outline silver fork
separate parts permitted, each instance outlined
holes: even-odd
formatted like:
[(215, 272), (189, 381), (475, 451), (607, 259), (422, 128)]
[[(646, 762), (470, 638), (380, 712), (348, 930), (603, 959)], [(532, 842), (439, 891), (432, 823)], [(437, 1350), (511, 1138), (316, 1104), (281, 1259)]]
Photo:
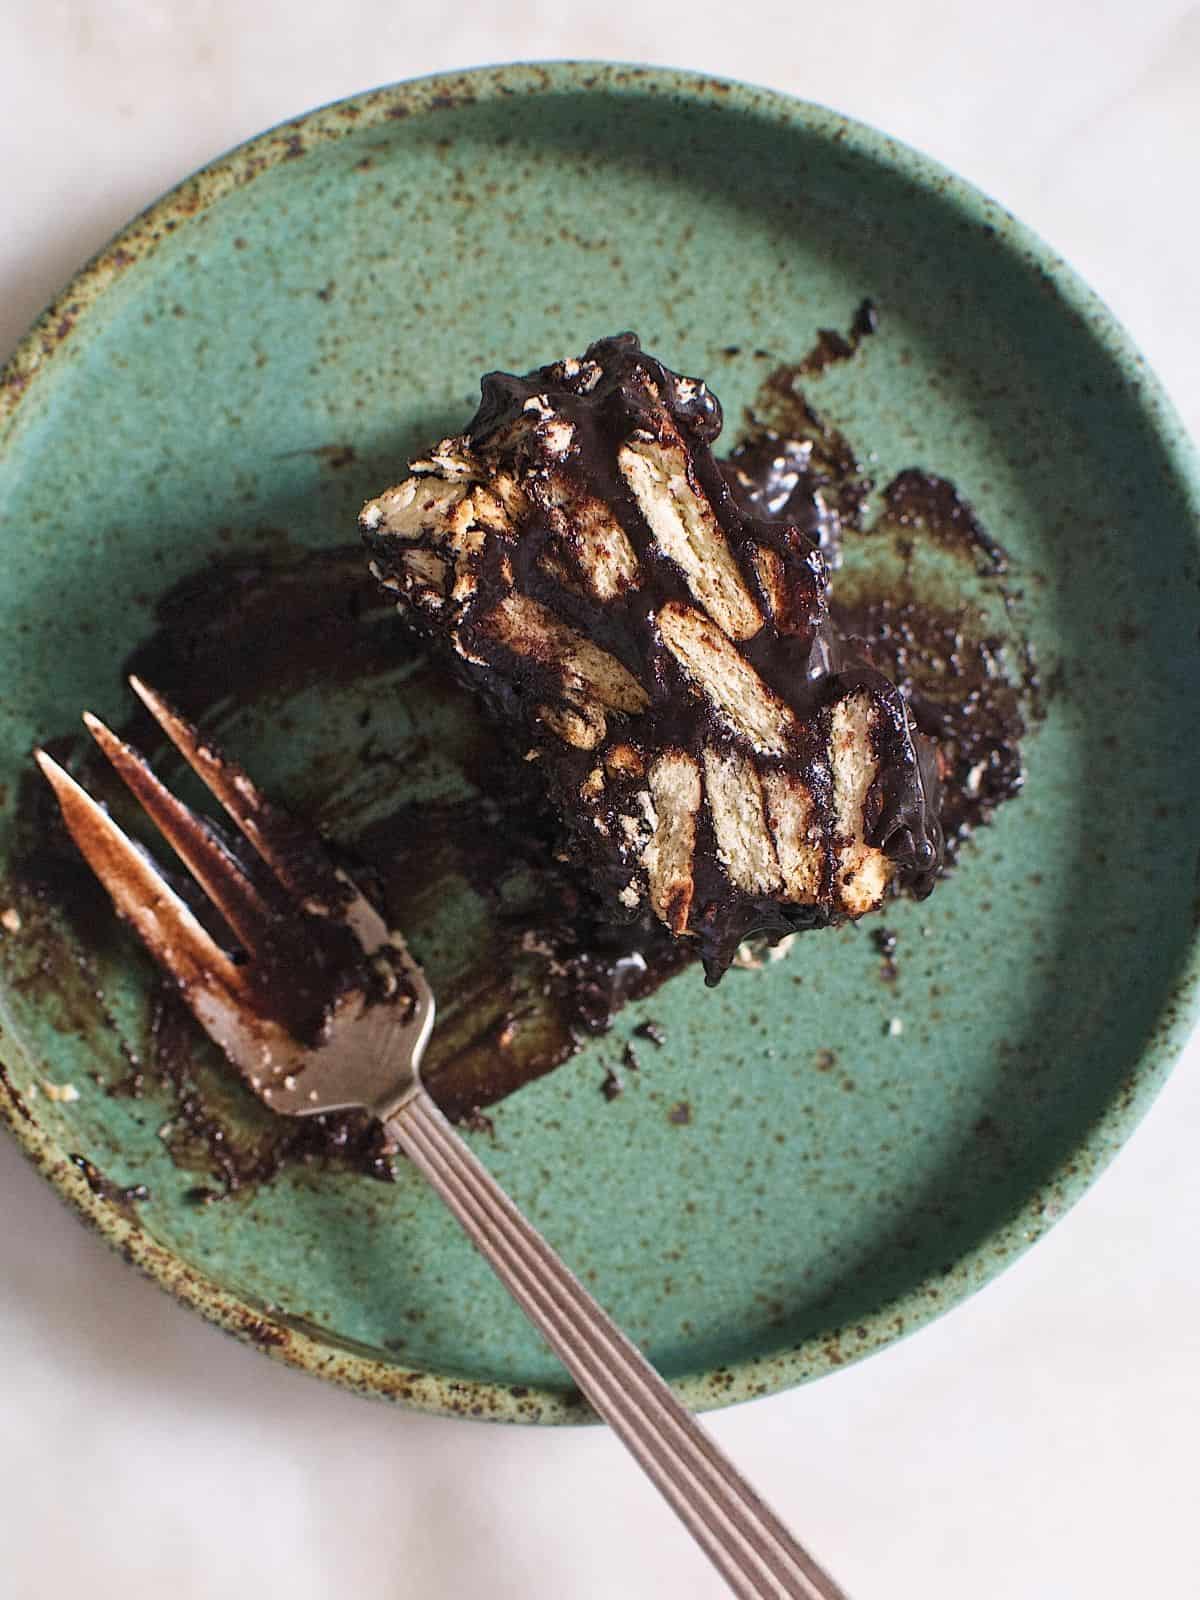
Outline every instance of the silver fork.
[[(130, 678), (133, 689), (181, 754), (229, 814), (267, 869), (266, 879), (247, 870), (206, 821), (170, 793), (136, 751), (88, 712), (83, 720), (104, 753), (233, 932), (248, 959), (239, 964), (226, 954), (150, 860), (64, 769), (41, 749), (35, 756), (56, 794), (67, 828), (117, 908), (171, 977), (196, 1018), (270, 1110), (295, 1117), (361, 1107), (373, 1116), (431, 1184), (601, 1417), (608, 1421), (737, 1595), (747, 1599), (846, 1600), (844, 1593), (805, 1551), (516, 1207), (449, 1123), (420, 1083), (419, 1064), (435, 1018), (434, 995), (404, 942), (328, 856), (310, 830), (268, 801), (249, 778), (144, 682)], [(297, 945), (316, 918), (349, 931), (362, 955), (363, 981), (341, 991), (316, 1043), (300, 1038), (266, 1007), (258, 969), (283, 938)]]

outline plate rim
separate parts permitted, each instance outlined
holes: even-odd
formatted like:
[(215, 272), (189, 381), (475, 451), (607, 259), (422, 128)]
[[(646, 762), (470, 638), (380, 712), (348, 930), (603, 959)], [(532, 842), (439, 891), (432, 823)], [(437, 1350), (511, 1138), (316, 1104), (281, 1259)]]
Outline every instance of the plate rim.
[[(1200, 457), (1164, 389), (1116, 317), (1059, 254), (987, 195), (928, 156), (840, 112), (771, 89), (682, 69), (588, 60), (514, 63), (436, 74), (371, 89), (289, 118), (205, 164), (137, 215), (80, 269), (24, 336), (0, 372), (0, 450), (21, 403), (91, 309), (125, 273), (155, 252), (162, 240), (221, 200), (277, 166), (359, 130), (483, 101), (568, 93), (602, 93), (717, 107), (815, 135), (941, 199), (968, 222), (990, 229), (1010, 256), (1035, 271), (1108, 356), (1163, 454), (1171, 483), (1191, 512), (1194, 541), (1200, 549)], [(789, 1349), (675, 1380), (675, 1391), (694, 1410), (712, 1409), (780, 1391), (835, 1370), (905, 1337), (966, 1298), (1033, 1245), (1090, 1187), (1148, 1110), (1200, 1018), (1200, 933), (1197, 929), (1148, 1041), (1103, 1109), (1051, 1174), (1008, 1219), (987, 1232), (944, 1273), (930, 1275), (848, 1327)], [(425, 1412), (519, 1422), (576, 1423), (596, 1420), (574, 1393), (398, 1366), (334, 1336), (308, 1332), (232, 1293), (152, 1239), (126, 1211), (92, 1193), (82, 1173), (27, 1108), (5, 1071), (13, 1030), (6, 1028), (0, 1042), (0, 1114), (28, 1158), (76, 1211), (129, 1263), (214, 1324), (276, 1359), (365, 1395), (386, 1398)], [(940, 1293), (929, 1296), (936, 1275)]]

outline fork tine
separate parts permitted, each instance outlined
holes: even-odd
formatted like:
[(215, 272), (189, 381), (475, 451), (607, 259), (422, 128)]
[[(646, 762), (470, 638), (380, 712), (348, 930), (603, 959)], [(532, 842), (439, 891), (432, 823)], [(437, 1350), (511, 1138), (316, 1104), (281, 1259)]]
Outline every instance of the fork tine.
[(344, 907), (349, 897), (347, 887), (338, 876), (314, 835), (289, 815), (272, 806), (243, 769), (227, 757), (170, 706), (160, 694), (135, 675), (130, 675), (130, 685), (170, 740), (220, 803), (282, 884), (310, 913), (327, 914)]
[(114, 769), (219, 911), (243, 946), (253, 955), (277, 917), (231, 853), (203, 819), (175, 797), (152, 772), (142, 757), (90, 712), (84, 712), (83, 721)]
[(36, 749), (35, 758), (55, 792), (66, 825), (80, 852), (110, 895), (117, 913), (131, 924), (151, 954), (177, 984), (182, 998), (208, 1036), (220, 1047), (257, 1092), (267, 1099), (303, 1068), (304, 1053), (283, 1027), (256, 1012), (253, 995), (240, 969), (222, 951), (144, 853), (70, 775), (43, 750)]
[(67, 829), (90, 867), (108, 892), (119, 915), (130, 922), (149, 950), (188, 995), (192, 989), (225, 990), (233, 997), (244, 987), (237, 969), (147, 857), (89, 794), (43, 750), (37, 749), (34, 758), (55, 792)]

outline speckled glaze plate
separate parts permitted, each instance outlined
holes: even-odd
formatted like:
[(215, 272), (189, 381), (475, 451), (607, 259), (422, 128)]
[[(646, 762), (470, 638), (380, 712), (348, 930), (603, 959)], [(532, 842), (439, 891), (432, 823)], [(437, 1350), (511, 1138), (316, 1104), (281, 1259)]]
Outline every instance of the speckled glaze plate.
[[(484, 368), (526, 369), (626, 326), (677, 369), (707, 376), (735, 420), (773, 361), (796, 359), (820, 325), (844, 326), (864, 294), (880, 306), (881, 331), (857, 357), (813, 380), (822, 411), (870, 450), (877, 478), (915, 462), (955, 479), (1011, 554), (1022, 624), (1056, 690), (1026, 743), (1028, 781), (927, 903), (895, 906), (899, 980), (885, 985), (865, 928), (805, 937), (787, 960), (705, 991), (695, 968), (620, 1014), (613, 1031), (494, 1109), (495, 1135), (472, 1134), (486, 1162), (690, 1402), (701, 1408), (781, 1389), (867, 1354), (947, 1309), (1034, 1241), (1089, 1183), (1138, 1120), (1184, 1041), (1195, 1009), (1196, 841), (1200, 834), (1197, 466), (1159, 390), (1107, 312), (1052, 253), (985, 198), (914, 153), (833, 114), (764, 91), (675, 73), (583, 64), (493, 69), (392, 87), (300, 118), (214, 163), (136, 221), (86, 268), (27, 338), (0, 379), (1, 1110), (32, 1160), (126, 1257), (223, 1327), (316, 1374), (427, 1409), (546, 1422), (585, 1416), (565, 1376), (413, 1173), (388, 1186), (343, 1170), (295, 1169), (220, 1204), (194, 1205), (195, 1174), (174, 1165), (159, 1134), (167, 1103), (108, 1093), (144, 1046), (153, 974), (131, 939), (102, 916), (83, 929), (31, 893), (18, 855), (31, 745), (71, 728), (82, 705), (120, 721), (129, 709), (119, 664), (150, 630), (155, 598), (211, 555), (347, 543), (360, 500), (394, 478), (407, 452), (469, 416)], [(364, 695), (383, 707), (382, 737), (425, 714), (398, 679), (363, 685), (333, 663), (287, 699), (222, 723), (232, 749), (279, 795), (313, 808), (351, 790)], [(666, 1032), (612, 1102), (599, 1083), (647, 1016)], [(456, 930), (410, 930), (435, 979)], [(48, 952), (83, 960), (88, 982), (46, 979)], [(71, 1156), (150, 1197), (123, 1201)]]

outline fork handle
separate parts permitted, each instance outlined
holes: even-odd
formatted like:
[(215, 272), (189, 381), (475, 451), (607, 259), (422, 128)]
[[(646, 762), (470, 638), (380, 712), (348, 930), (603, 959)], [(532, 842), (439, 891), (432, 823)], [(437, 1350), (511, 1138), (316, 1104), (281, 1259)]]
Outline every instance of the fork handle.
[(420, 1087), (387, 1121), (387, 1129), (438, 1193), (535, 1327), (571, 1373), (588, 1400), (629, 1449), (738, 1597), (756, 1600), (847, 1600), (843, 1592), (806, 1552), (727, 1459), (707, 1433), (517, 1208)]

